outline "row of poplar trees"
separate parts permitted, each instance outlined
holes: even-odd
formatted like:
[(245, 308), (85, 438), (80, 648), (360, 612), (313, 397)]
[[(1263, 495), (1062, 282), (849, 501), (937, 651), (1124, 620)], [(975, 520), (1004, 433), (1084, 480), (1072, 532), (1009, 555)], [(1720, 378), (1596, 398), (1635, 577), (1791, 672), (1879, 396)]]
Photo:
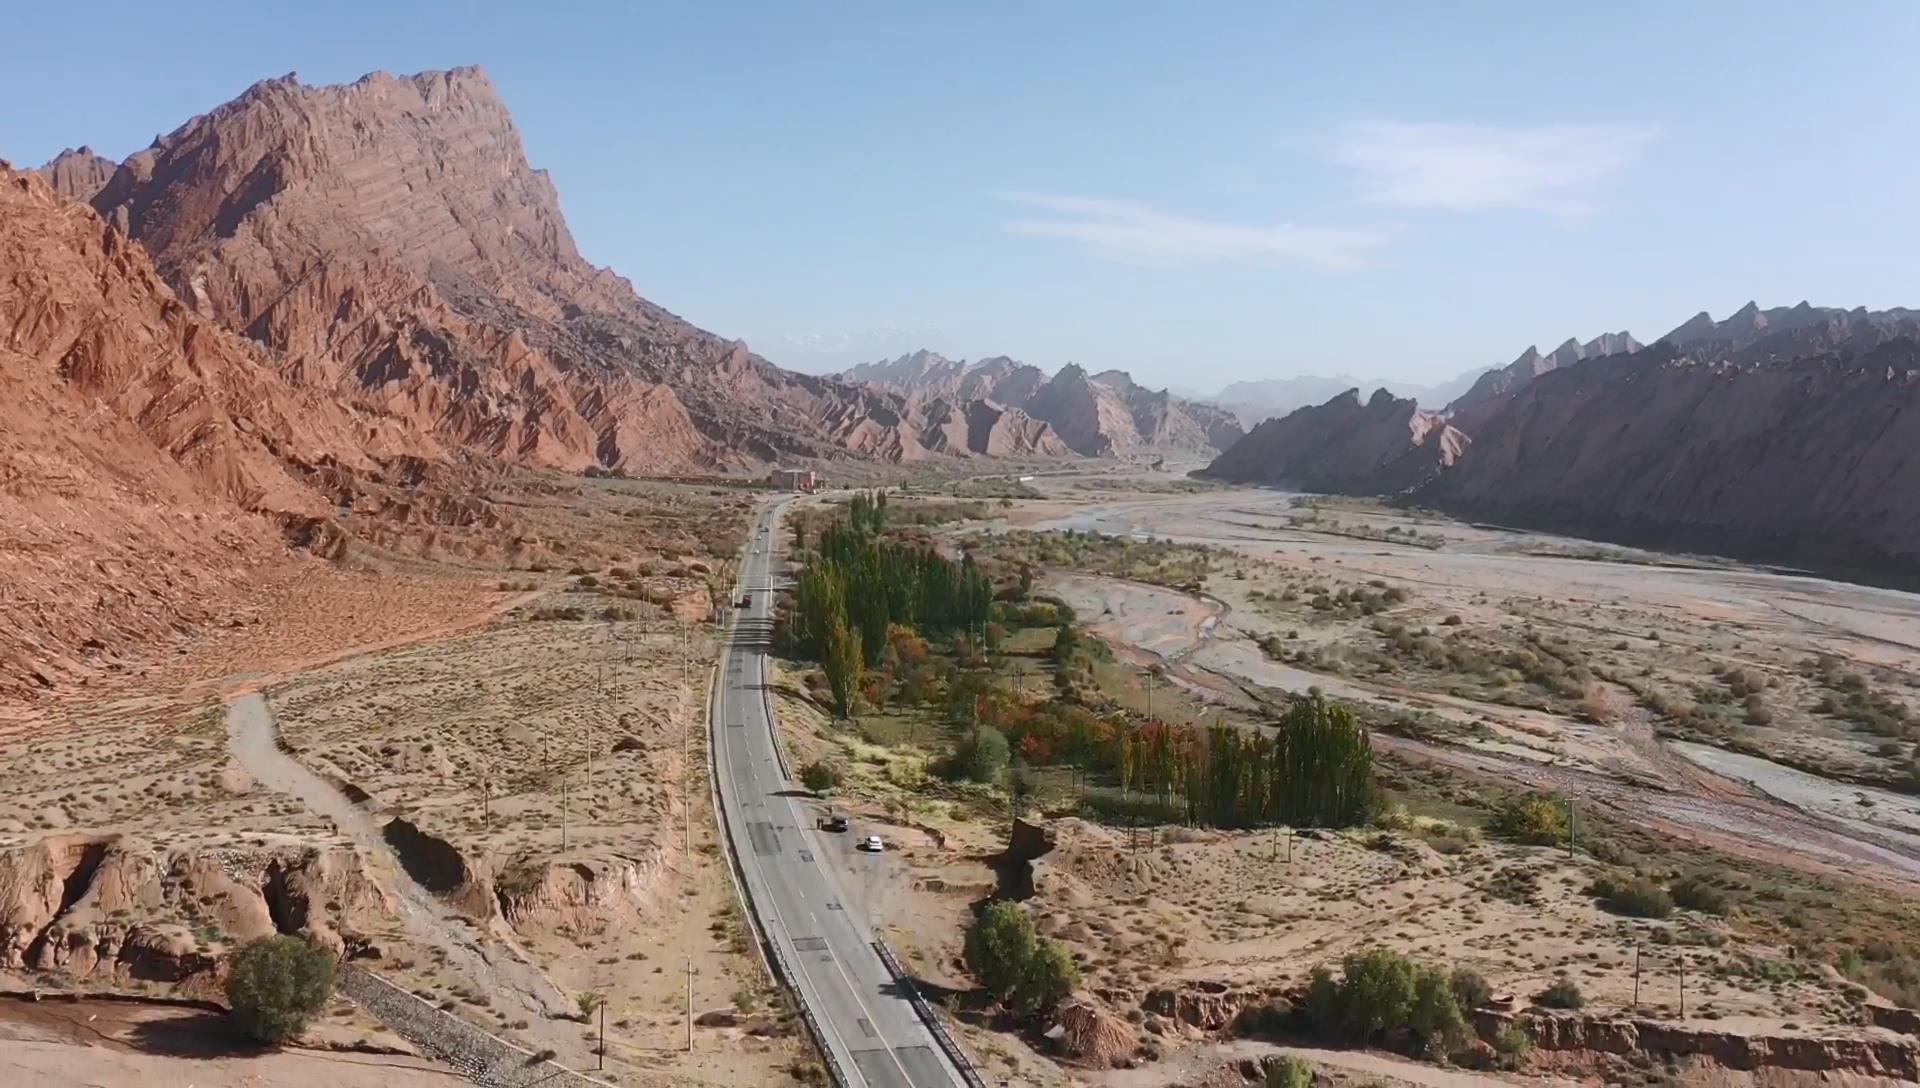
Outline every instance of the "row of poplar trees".
[(1124, 788), (1152, 794), (1167, 807), (1182, 803), (1189, 824), (1233, 828), (1273, 825), (1335, 827), (1362, 825), (1371, 817), (1374, 797), (1370, 739), (1349, 708), (1315, 696), (1296, 700), (1273, 733), (1224, 726), (1185, 726), (1156, 723), (1115, 734), (1115, 761)]
[(943, 558), (930, 548), (883, 539), (887, 511), (885, 494), (856, 493), (849, 505), (847, 520), (830, 523), (820, 532), (815, 557), (797, 581), (794, 605), (786, 624), (789, 647), (796, 655), (821, 662), (834, 694), (837, 712), (846, 717), (861, 667), (877, 666), (886, 648), (888, 628), (898, 623), (928, 637), (964, 632), (983, 634), (991, 615), (993, 584), (969, 556), (960, 564)]

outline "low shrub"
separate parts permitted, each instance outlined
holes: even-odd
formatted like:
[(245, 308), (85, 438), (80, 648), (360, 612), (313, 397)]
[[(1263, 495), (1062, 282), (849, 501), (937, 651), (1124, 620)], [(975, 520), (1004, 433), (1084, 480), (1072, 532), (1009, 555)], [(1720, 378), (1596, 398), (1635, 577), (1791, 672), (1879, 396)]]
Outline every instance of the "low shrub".
[(1595, 881), (1590, 891), (1607, 911), (1625, 916), (1655, 919), (1668, 917), (1673, 910), (1674, 902), (1669, 893), (1658, 884), (1644, 877), (1635, 877), (1625, 880), (1603, 877)]
[(1545, 1008), (1574, 1010), (1584, 1006), (1584, 996), (1581, 992), (1577, 983), (1571, 979), (1562, 977), (1556, 980), (1533, 998), (1535, 1005)]
[(1724, 892), (1697, 875), (1690, 875), (1670, 884), (1669, 891), (1672, 901), (1677, 907), (1717, 915), (1724, 915), (1728, 908), (1727, 898)]
[(1548, 795), (1530, 794), (1507, 800), (1496, 812), (1490, 826), (1498, 834), (1517, 842), (1534, 845), (1561, 845), (1567, 841), (1568, 829), (1565, 808), (1559, 800)]

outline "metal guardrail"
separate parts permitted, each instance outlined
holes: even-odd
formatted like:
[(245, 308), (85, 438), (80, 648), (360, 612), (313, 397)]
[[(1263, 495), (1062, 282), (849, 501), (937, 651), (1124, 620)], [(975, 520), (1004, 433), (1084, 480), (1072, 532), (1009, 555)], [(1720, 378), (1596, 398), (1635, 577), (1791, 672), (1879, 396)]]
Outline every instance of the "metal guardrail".
[(913, 1007), (936, 1041), (970, 1088), (988, 1088), (988, 1084), (974, 1067), (964, 1052), (952, 1037), (935, 1011), (920, 992), (912, 977), (905, 971), (884, 940), (875, 937), (872, 946), (895, 981), (904, 988)]

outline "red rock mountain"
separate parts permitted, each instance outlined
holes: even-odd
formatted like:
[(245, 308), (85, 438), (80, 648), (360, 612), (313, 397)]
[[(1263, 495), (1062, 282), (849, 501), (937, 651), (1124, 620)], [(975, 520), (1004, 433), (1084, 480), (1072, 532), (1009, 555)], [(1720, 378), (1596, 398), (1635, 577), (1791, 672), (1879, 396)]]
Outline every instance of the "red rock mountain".
[[(901, 398), (780, 370), (733, 341), (707, 333), (640, 297), (625, 279), (580, 257), (547, 174), (529, 166), (507, 110), (478, 68), (398, 78), (376, 73), (347, 86), (308, 88), (291, 76), (263, 82), (128, 159), (93, 199), (95, 207), (148, 249), (161, 273), (194, 311), (277, 352), (293, 377), (492, 457), (572, 471), (597, 466), (647, 472), (724, 467), (791, 457), (905, 456), (964, 452), (928, 438), (946, 427)], [(1031, 431), (1015, 421), (995, 441), (1016, 448)]]
[(1244, 433), (1237, 418), (1227, 409), (1188, 400), (1137, 385), (1126, 372), (1111, 370), (1093, 376), (1071, 363), (1050, 378), (1040, 369), (1002, 356), (967, 363), (922, 350), (892, 360), (857, 366), (839, 376), (848, 381), (895, 393), (982, 399), (1016, 409), (1048, 425), (1070, 451), (1086, 456), (1117, 456), (1155, 452), (1217, 452), (1231, 446)]
[(211, 590), (247, 568), (282, 556), (281, 529), (332, 513), (332, 503), (305, 481), (308, 466), (371, 472), (376, 457), (440, 456), (431, 439), (396, 422), (360, 413), (321, 392), (292, 385), (263, 351), (194, 314), (168, 289), (142, 249), (87, 208), (58, 195), (42, 177), (0, 166), (0, 581), (0, 693), (49, 684), (83, 657), (113, 658), (199, 617)]
[(46, 179), (55, 191), (68, 198), (82, 202), (89, 202), (110, 180), (118, 166), (113, 161), (97, 154), (90, 147), (83, 146), (77, 149), (64, 150), (36, 172)]
[(1382, 388), (1363, 404), (1356, 389), (1350, 389), (1322, 405), (1297, 409), (1289, 415), (1264, 421), (1203, 471), (1207, 477), (1244, 482), (1257, 482), (1310, 492), (1398, 494), (1427, 483), (1455, 464), (1470, 445), (1470, 438), (1447, 422), (1442, 414), (1424, 411), (1412, 399), (1395, 397)]

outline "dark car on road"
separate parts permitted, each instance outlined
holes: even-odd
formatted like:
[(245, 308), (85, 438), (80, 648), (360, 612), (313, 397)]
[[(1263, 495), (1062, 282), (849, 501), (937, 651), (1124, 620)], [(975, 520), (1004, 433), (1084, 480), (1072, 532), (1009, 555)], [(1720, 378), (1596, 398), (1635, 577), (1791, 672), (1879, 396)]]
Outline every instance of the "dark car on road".
[(825, 831), (838, 833), (847, 831), (849, 827), (849, 821), (845, 815), (837, 813), (831, 813), (820, 820), (820, 828)]

